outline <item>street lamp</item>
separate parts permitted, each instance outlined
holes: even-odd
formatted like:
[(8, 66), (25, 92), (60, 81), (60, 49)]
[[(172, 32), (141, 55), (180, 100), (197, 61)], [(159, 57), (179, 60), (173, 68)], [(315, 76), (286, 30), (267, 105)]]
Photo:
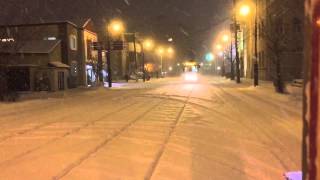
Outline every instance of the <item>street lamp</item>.
[(231, 67), (230, 66), (231, 73), (230, 71), (231, 80), (234, 80), (234, 69), (232, 55), (233, 57), (233, 52), (232, 52), (233, 50), (231, 36), (229, 34), (225, 33), (224, 35), (223, 33), (221, 40), (222, 38), (223, 43), (227, 44), (230, 43), (230, 65)]
[(168, 56), (171, 58), (172, 57), (174, 53), (174, 49), (171, 47), (170, 46), (167, 50)]
[[(238, 31), (239, 27), (237, 18), (237, 14), (236, 10), (237, 6), (237, 1), (235, 0), (233, 0), (233, 5), (234, 9), (233, 20), (234, 21), (231, 29), (234, 31), (234, 40), (235, 44), (236, 58), (235, 56), (236, 64), (236, 78), (237, 76), (236, 81), (237, 83), (241, 83), (240, 74), (240, 63), (238, 47)], [(233, 77), (232, 78), (233, 80)]]
[(222, 36), (222, 40), (224, 43), (228, 43), (230, 39), (229, 35), (225, 34)]
[(118, 20), (112, 20), (107, 26), (107, 50), (106, 54), (107, 58), (107, 62), (108, 78), (108, 87), (112, 87), (112, 76), (111, 59), (111, 42), (110, 36), (116, 37), (121, 35), (124, 31), (125, 29), (123, 24), (122, 21)]
[(239, 10), (239, 14), (244, 17), (247, 17), (250, 13), (250, 6), (246, 4), (244, 4), (240, 6)]
[[(255, 20), (254, 31), (254, 46), (255, 44), (254, 53), (254, 60), (253, 58), (254, 66), (254, 86), (258, 86), (259, 84), (259, 72), (258, 55), (258, 50), (257, 46), (258, 36), (257, 38), (258, 32), (258, 15), (257, 13), (258, 3), (256, 0), (255, 5)], [(247, 17), (250, 13), (250, 9), (251, 9), (249, 5), (247, 4), (243, 4), (240, 8), (240, 15), (244, 17)]]
[(113, 22), (112, 20), (108, 26), (108, 31), (111, 35), (115, 37), (116, 36), (117, 36), (121, 35), (124, 31), (125, 29), (122, 21), (118, 20), (113, 20)]
[(154, 41), (151, 39), (147, 39), (143, 42), (144, 48), (144, 49), (149, 51), (153, 49), (154, 47)]
[(151, 51), (154, 47), (154, 43), (152, 39), (147, 39), (142, 42), (144, 43), (141, 43), (142, 52), (143, 58), (142, 57), (143, 61), (143, 80), (145, 83), (146, 77), (145, 73), (146, 75), (145, 60), (145, 55), (144, 50)]
[(222, 48), (222, 45), (218, 44), (217, 46), (216, 44), (216, 48), (219, 52)]
[(157, 53), (160, 57), (161, 67), (161, 76), (163, 72), (163, 58), (164, 48), (162, 47), (158, 47), (157, 52)]

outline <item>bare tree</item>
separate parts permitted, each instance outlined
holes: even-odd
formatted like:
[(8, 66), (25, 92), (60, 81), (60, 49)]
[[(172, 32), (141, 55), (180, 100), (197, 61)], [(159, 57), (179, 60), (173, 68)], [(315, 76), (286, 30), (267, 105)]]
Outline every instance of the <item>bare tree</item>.
[(283, 81), (282, 70), (281, 72), (282, 66), (281, 68), (282, 62), (282, 56), (287, 46), (286, 41), (287, 43), (287, 37), (283, 28), (283, 23), (281, 19), (279, 18), (272, 18), (271, 20), (270, 18), (267, 27), (265, 28), (263, 32), (263, 36), (265, 39), (266, 45), (268, 49), (269, 53), (269, 57), (272, 63), (275, 67), (275, 72), (272, 73), (274, 84), (277, 92), (282, 93), (284, 93), (285, 89), (285, 86)]
[[(285, 1), (275, 1), (271, 8), (273, 11), (269, 13), (269, 16), (267, 16), (266, 23), (262, 28), (260, 32), (263, 37), (264, 38), (268, 53), (268, 57), (271, 61), (272, 65), (272, 78), (277, 92), (281, 93), (285, 93), (285, 84), (284, 82), (285, 78), (285, 74), (284, 70), (287, 68), (284, 67), (285, 54), (293, 52), (299, 52), (299, 48), (296, 48), (300, 45), (293, 45), (292, 43), (297, 43), (297, 34), (294, 34), (293, 30), (291, 27), (295, 26), (299, 26), (302, 24), (292, 24), (292, 14), (294, 14), (293, 9), (290, 9), (289, 3), (291, 4), (297, 2)], [(304, 35), (302, 33), (298, 35), (300, 36)], [(303, 9), (300, 10), (303, 12)]]

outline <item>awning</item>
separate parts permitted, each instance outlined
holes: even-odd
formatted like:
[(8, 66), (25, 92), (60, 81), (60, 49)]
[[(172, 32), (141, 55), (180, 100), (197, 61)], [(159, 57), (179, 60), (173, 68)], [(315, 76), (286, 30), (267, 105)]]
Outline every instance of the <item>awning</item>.
[(52, 67), (61, 68), (70, 68), (70, 66), (61, 62), (57, 61), (51, 61), (53, 62), (49, 62), (48, 65)]

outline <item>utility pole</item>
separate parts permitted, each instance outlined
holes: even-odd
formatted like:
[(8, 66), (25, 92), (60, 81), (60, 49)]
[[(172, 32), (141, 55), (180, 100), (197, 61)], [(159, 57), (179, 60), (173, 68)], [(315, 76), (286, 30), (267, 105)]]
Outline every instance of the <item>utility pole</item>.
[[(137, 76), (137, 72), (136, 74), (137, 70), (137, 66), (138, 68), (137, 63), (137, 57), (136, 42), (136, 37), (134, 32), (133, 35), (133, 41), (134, 45), (133, 43), (134, 47), (134, 57), (135, 69), (135, 73)], [(138, 77), (136, 77), (136, 80), (138, 80)]]
[(103, 84), (104, 83), (103, 78), (103, 74), (102, 70), (103, 72), (103, 68), (102, 53), (102, 46), (100, 42), (97, 42), (96, 45), (97, 51), (98, 49), (98, 71), (99, 83)]
[(230, 42), (230, 62), (231, 68), (230, 66), (231, 70), (231, 74), (230, 77), (231, 75), (231, 80), (234, 80), (235, 78), (234, 72), (234, 68), (233, 53), (233, 49), (232, 38), (229, 39), (231, 39)]
[(163, 57), (164, 56), (160, 55), (161, 67), (161, 77), (163, 73)]
[(223, 54), (222, 58), (222, 62), (221, 75), (223, 78), (225, 75), (225, 54)]
[(108, 87), (111, 88), (112, 86), (112, 75), (111, 60), (111, 48), (110, 39), (110, 35), (108, 31), (107, 36), (107, 53), (106, 51), (107, 55), (106, 53), (107, 58), (107, 62), (108, 78)]
[(258, 37), (257, 38), (258, 34), (258, 11), (257, 13), (258, 9), (258, 1), (256, 0), (255, 3), (256, 3), (255, 14), (255, 27), (254, 34), (255, 38), (254, 45), (255, 43), (254, 62), (254, 86), (258, 86), (259, 84), (259, 73), (258, 56), (258, 50), (257, 43), (258, 45), (257, 41)]
[(237, 19), (236, 4), (236, 0), (233, 0), (234, 6), (234, 28), (235, 38), (235, 42), (236, 58), (236, 81), (237, 83), (241, 83), (240, 74), (240, 63), (238, 47), (238, 26)]
[(139, 43), (141, 44), (141, 48), (142, 60), (142, 66), (143, 78), (143, 82), (147, 81), (146, 80), (146, 76), (145, 72), (146, 74), (145, 67), (145, 59), (144, 48), (143, 43)]

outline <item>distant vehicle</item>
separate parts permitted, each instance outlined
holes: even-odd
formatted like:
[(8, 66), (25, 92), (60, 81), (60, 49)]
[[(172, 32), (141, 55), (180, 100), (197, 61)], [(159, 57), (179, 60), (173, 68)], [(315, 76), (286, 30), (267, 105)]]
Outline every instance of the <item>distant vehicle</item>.
[(184, 73), (183, 74), (184, 80), (190, 82), (194, 82), (198, 81), (198, 75), (200, 66), (197, 62), (193, 61), (188, 61), (183, 64), (183, 69)]

